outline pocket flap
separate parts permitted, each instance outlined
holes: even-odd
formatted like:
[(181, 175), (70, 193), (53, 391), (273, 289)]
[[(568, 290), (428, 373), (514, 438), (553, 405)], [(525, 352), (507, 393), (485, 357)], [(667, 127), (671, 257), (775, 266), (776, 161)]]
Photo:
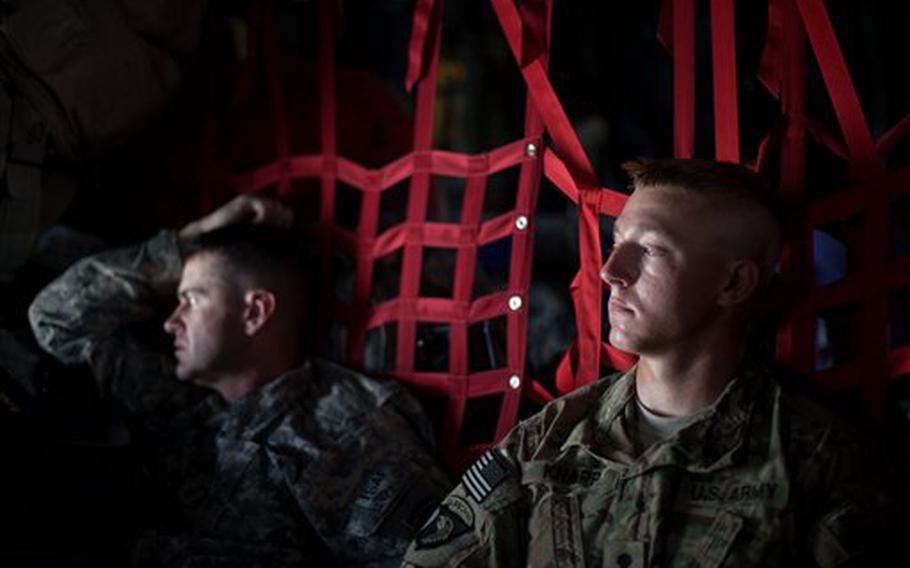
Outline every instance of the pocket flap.
[(716, 567), (722, 564), (736, 536), (742, 528), (743, 519), (735, 514), (724, 511), (718, 514), (705, 537), (699, 550), (700, 565), (704, 567)]

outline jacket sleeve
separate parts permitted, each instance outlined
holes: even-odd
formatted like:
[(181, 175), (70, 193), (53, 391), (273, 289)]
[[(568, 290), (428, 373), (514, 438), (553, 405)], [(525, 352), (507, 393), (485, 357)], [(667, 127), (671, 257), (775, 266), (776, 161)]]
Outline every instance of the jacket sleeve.
[(527, 565), (526, 553), (527, 543), (527, 506), (520, 480), (520, 469), (516, 459), (510, 455), (505, 445), (489, 451), (465, 471), (459, 483), (444, 500), (427, 523), (421, 528), (406, 554), (404, 566), (415, 567), (455, 566), (464, 567), (522, 567)]
[(135, 412), (150, 418), (166, 408), (189, 403), (188, 397), (198, 397), (201, 393), (192, 393), (193, 389), (172, 379), (173, 362), (169, 356), (150, 348), (126, 331), (127, 326), (146, 320), (156, 313), (156, 304), (164, 295), (173, 293), (180, 274), (181, 262), (175, 234), (165, 231), (139, 245), (103, 252), (80, 260), (38, 294), (29, 309), (29, 317), (34, 335), (43, 349), (65, 364), (87, 364), (101, 389), (117, 398)]
[[(421, 435), (423, 428), (415, 427), (415, 419), (426, 421), (425, 417), (406, 416), (401, 410), (409, 406), (407, 393), (397, 384), (376, 397), (361, 390), (347, 388), (339, 381), (329, 387), (330, 394), (311, 403), (303, 420), (319, 424), (294, 438), (304, 446), (284, 451), (282, 456), (272, 455), (281, 464), (287, 484), (307, 520), (331, 552), (337, 566), (400, 566), (402, 557), (418, 529), (445, 495), (451, 484), (433, 458), (432, 443)], [(333, 370), (340, 374), (350, 371)]]

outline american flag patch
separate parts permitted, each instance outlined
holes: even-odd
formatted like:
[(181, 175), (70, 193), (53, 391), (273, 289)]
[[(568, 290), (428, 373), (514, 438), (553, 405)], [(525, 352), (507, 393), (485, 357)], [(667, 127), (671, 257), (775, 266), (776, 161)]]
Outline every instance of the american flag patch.
[(508, 464), (503, 463), (503, 458), (499, 457), (495, 451), (489, 450), (462, 475), (462, 483), (466, 491), (478, 504), (485, 499), (511, 474)]

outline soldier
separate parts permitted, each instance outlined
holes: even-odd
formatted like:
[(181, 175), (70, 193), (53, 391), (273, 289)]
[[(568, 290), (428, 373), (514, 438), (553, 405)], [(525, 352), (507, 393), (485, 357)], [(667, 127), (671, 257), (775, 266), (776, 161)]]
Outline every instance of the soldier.
[(610, 342), (640, 358), (628, 373), (611, 375), (557, 400), (523, 423), (470, 468), (419, 533), (406, 556), (406, 566), (836, 566), (868, 560), (871, 519), (878, 519), (882, 498), (864, 476), (858, 442), (818, 407), (779, 385), (773, 372), (748, 351), (749, 338), (775, 268), (783, 225), (761, 177), (738, 165), (695, 160), (654, 160), (627, 164), (634, 191), (614, 226), (614, 245), (600, 274), (612, 292), (609, 302)]
[[(410, 540), (450, 486), (433, 461), (430, 427), (417, 402), (398, 384), (371, 379), (330, 362), (299, 356), (303, 268), (287, 228), (293, 215), (280, 202), (244, 195), (176, 233), (167, 230), (137, 246), (102, 253), (78, 262), (37, 296), (28, 313), (40, 345), (65, 363), (87, 363), (101, 387), (139, 417), (142, 427), (139, 440), (150, 474), (155, 523), (133, 549), (136, 565), (186, 566), (397, 565)], [(150, 318), (160, 294), (173, 294), (179, 278), (178, 304), (163, 326), (173, 337), (173, 354), (157, 352), (129, 333), (130, 325)]]

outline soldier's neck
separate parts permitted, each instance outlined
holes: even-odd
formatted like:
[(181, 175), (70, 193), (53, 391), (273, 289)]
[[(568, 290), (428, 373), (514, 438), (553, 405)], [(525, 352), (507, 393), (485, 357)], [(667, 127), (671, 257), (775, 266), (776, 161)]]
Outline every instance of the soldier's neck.
[(648, 409), (662, 416), (679, 417), (692, 415), (712, 405), (724, 391), (745, 354), (745, 344), (708, 351), (671, 353), (660, 356), (641, 355), (636, 373), (636, 388), (639, 399)]
[(261, 363), (252, 365), (248, 368), (240, 369), (231, 373), (224, 373), (215, 380), (210, 382), (209, 386), (219, 392), (223, 398), (229, 402), (237, 400), (273, 381), (297, 366), (298, 358), (294, 357), (277, 364), (277, 359), (270, 359), (271, 365), (266, 365)]

